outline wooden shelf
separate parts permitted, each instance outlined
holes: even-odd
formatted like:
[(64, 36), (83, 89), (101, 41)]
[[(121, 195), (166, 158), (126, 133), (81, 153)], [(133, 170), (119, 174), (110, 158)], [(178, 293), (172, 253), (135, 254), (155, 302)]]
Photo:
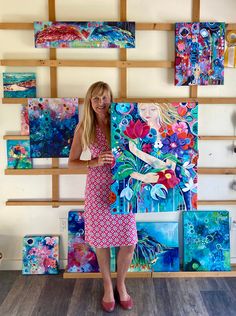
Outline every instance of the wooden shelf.
[[(62, 168), (37, 168), (33, 169), (5, 169), (5, 175), (60, 175), (87, 174), (87, 168), (76, 169)], [(236, 168), (198, 168), (198, 174), (209, 175), (232, 175), (236, 174)]]
[[(170, 272), (128, 272), (127, 274), (127, 278), (190, 278), (195, 277), (199, 278), (204, 277), (204, 278), (209, 277), (236, 277), (236, 270), (234, 265), (231, 266), (231, 271), (188, 271)], [(101, 273), (87, 273), (71, 272), (67, 272), (66, 269), (63, 274), (63, 278), (102, 278), (102, 277)], [(111, 275), (112, 279), (117, 277), (117, 273), (112, 271)]]
[(46, 200), (19, 200), (13, 199), (15, 200), (10, 200), (6, 201), (6, 206), (51, 206), (55, 207), (64, 206), (79, 206), (84, 205), (84, 200), (62, 200), (58, 201)]
[(4, 135), (3, 138), (5, 140), (29, 140), (29, 136), (23, 135)]
[[(146, 31), (144, 30), (152, 31), (150, 30), (161, 31), (174, 31), (175, 29), (175, 23), (144, 23), (146, 22), (141, 23), (137, 22), (136, 25), (136, 30), (141, 31)], [(32, 22), (27, 23), (17, 22), (3, 22), (1, 23), (0, 24), (0, 29), (5, 30), (34, 30), (34, 26)], [(236, 23), (227, 23), (226, 26), (227, 31), (234, 30), (236, 30)]]
[(197, 204), (200, 205), (236, 205), (236, 200), (198, 200)]

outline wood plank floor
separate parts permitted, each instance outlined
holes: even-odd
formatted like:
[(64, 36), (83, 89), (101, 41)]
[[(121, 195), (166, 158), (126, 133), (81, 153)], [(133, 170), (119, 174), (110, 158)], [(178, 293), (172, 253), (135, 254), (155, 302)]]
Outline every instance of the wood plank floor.
[[(127, 279), (127, 286), (131, 295), (134, 298), (135, 304), (133, 311), (124, 311), (118, 305), (112, 315), (146, 316), (214, 316), (236, 316), (236, 278), (176, 278), (160, 279)], [(100, 309), (100, 303), (103, 292), (101, 279), (63, 279), (62, 274), (55, 276), (22, 276), (20, 271), (0, 271), (0, 316), (26, 316), (30, 315), (35, 316), (62, 316), (67, 315), (72, 316), (77, 315), (81, 316), (108, 315)]]

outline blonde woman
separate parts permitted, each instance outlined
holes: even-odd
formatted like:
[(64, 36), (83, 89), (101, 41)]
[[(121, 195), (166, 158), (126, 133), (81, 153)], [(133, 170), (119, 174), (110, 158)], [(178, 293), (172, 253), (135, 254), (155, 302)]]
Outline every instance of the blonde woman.
[[(127, 292), (125, 281), (126, 274), (132, 260), (134, 249), (137, 242), (137, 235), (136, 224), (134, 214), (120, 215), (111, 215), (110, 210), (109, 193), (112, 180), (111, 167), (113, 160), (113, 156), (110, 149), (110, 118), (109, 111), (112, 100), (112, 91), (108, 84), (103, 82), (96, 82), (90, 86), (85, 97), (84, 108), (84, 115), (82, 120), (76, 129), (70, 153), (69, 164), (69, 168), (75, 168), (88, 167), (88, 172), (85, 195), (85, 239), (91, 246), (95, 247), (100, 270), (103, 278), (104, 293), (102, 301), (102, 308), (108, 312), (112, 312), (115, 307), (115, 302), (114, 295), (110, 273), (110, 247), (120, 247), (117, 258), (117, 273), (116, 294), (120, 304), (125, 309), (132, 309), (133, 305), (133, 300)], [(89, 148), (91, 155), (91, 160), (81, 160), (82, 151)]]

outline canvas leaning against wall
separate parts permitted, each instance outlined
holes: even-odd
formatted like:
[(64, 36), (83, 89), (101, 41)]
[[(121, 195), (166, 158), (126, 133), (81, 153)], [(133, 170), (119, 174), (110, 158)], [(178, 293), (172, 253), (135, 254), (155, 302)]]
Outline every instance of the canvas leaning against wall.
[(87, 22), (57, 22), (34, 22), (35, 42), (35, 47), (38, 48), (135, 48), (135, 22), (93, 22), (95, 21)]
[(198, 23), (176, 23), (175, 38), (176, 47), (175, 66), (175, 85), (179, 86), (194, 85), (220, 85), (224, 84), (224, 57), (225, 35), (225, 23), (205, 23), (202, 22)]
[(30, 127), (30, 150), (32, 158), (69, 157), (70, 148), (72, 144), (75, 128), (78, 123), (78, 98), (34, 98), (28, 100), (29, 125)]
[(111, 208), (112, 214), (126, 214), (130, 212), (138, 213), (155, 212), (168, 212), (186, 210), (195, 210), (197, 206), (197, 171), (198, 149), (197, 134), (198, 136), (198, 107), (196, 103), (191, 102), (187, 103), (171, 103), (166, 104), (150, 103), (113, 103), (111, 107), (111, 138), (112, 152), (115, 158), (112, 168), (113, 179), (110, 196)]

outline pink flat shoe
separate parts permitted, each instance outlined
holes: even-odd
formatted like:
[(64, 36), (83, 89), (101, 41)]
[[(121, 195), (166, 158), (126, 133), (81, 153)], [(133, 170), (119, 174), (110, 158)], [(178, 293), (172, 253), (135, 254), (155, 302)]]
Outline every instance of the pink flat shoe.
[(127, 310), (131, 310), (132, 309), (134, 305), (133, 300), (131, 297), (131, 295), (129, 299), (124, 301), (120, 300), (120, 296), (118, 291), (117, 288), (115, 288), (114, 293), (114, 295), (117, 301), (123, 309)]
[(106, 302), (103, 300), (102, 299), (101, 306), (102, 304), (102, 309), (106, 312), (110, 313), (114, 311), (115, 305), (115, 301), (110, 302)]

